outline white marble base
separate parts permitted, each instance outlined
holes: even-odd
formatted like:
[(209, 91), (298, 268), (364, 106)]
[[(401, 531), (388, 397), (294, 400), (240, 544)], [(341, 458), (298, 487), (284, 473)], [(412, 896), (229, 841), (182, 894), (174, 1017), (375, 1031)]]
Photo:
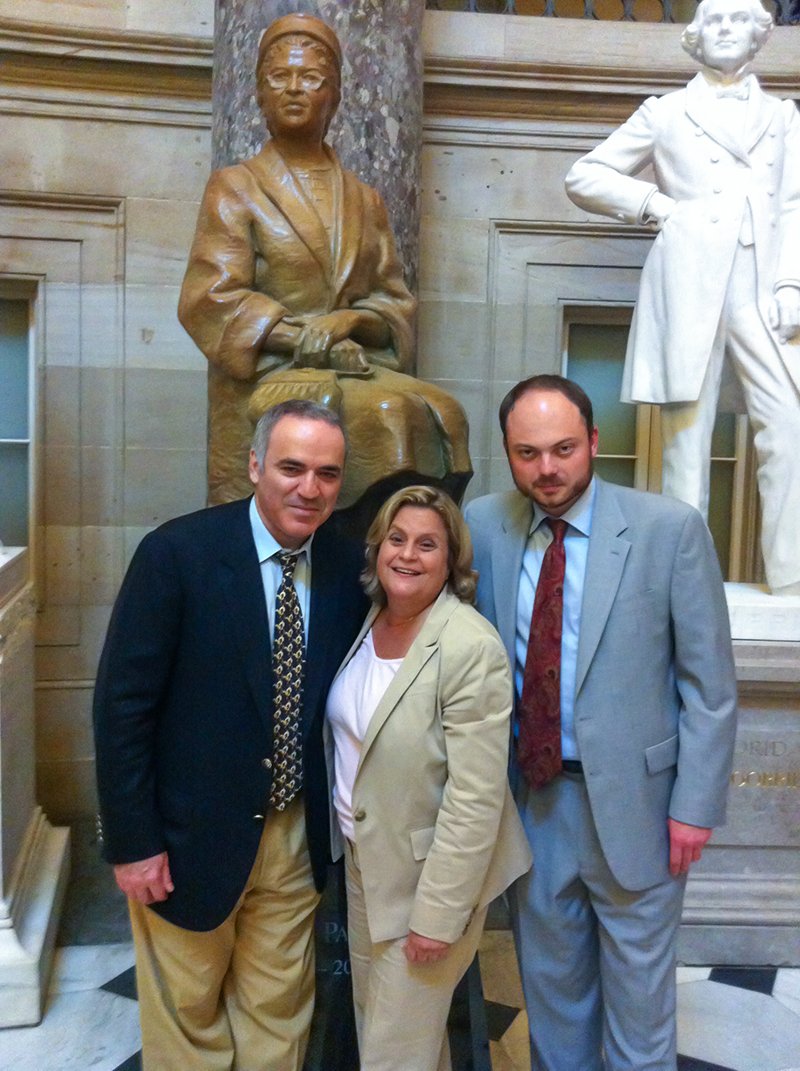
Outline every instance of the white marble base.
[(27, 1026), (39, 1023), (42, 1017), (52, 963), (56, 932), (69, 874), (69, 829), (53, 828), (40, 811), (27, 855), (22, 866), (10, 916), (0, 930), (0, 1027)]
[(733, 641), (800, 642), (800, 596), (778, 596), (770, 594), (767, 588), (762, 585), (727, 582), (725, 587), (731, 624)]

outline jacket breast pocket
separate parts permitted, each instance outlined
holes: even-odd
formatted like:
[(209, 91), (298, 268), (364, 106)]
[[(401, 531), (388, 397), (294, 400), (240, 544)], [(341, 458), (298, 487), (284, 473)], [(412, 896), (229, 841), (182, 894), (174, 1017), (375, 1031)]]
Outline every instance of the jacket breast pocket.
[(652, 775), (676, 765), (678, 757), (678, 734), (645, 749), (645, 757), (648, 773)]
[(410, 835), (413, 856), (416, 861), (421, 861), (426, 858), (434, 839), (435, 833), (435, 826), (412, 831)]

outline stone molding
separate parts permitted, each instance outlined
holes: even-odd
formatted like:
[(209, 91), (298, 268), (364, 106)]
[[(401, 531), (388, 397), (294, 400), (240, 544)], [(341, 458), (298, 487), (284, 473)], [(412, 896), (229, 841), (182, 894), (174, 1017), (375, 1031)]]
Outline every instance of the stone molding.
[(124, 121), (163, 125), (210, 127), (213, 44), (210, 38), (74, 29), (0, 18), (0, 113)]
[[(485, 119), (518, 118), (562, 120), (589, 118), (594, 122), (616, 124), (625, 119), (645, 97), (682, 87), (698, 68), (681, 47), (679, 29), (676, 25), (548, 19), (499, 15), (474, 15), (450, 12), (426, 12), (423, 36), (425, 63), (425, 115), (471, 115)], [(796, 62), (797, 30), (790, 26), (776, 28), (755, 67), (764, 88), (781, 96), (800, 97), (800, 76)], [(481, 34), (475, 34), (475, 19), (480, 18)]]

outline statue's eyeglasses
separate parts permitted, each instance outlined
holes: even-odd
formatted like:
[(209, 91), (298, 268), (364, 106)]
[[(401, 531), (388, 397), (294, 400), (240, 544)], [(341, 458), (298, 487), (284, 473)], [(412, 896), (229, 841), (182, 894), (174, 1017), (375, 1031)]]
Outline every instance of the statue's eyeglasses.
[(306, 71), (294, 70), (267, 71), (265, 75), (266, 82), (273, 90), (280, 91), (284, 90), (293, 84), (298, 84), (303, 90), (319, 90), (327, 81), (325, 76), (318, 72), (312, 70)]

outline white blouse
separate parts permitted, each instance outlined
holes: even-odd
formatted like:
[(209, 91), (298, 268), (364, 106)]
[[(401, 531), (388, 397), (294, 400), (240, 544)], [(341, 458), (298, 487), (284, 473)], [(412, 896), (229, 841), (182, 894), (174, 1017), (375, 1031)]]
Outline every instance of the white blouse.
[(404, 659), (382, 659), (375, 654), (371, 629), (365, 636), (357, 651), (332, 686), (327, 699), (326, 715), (332, 730), (335, 748), (335, 785), (333, 795), (336, 812), (343, 835), (351, 841), (355, 839), (352, 810), (352, 792), (364, 738), (375, 710)]

